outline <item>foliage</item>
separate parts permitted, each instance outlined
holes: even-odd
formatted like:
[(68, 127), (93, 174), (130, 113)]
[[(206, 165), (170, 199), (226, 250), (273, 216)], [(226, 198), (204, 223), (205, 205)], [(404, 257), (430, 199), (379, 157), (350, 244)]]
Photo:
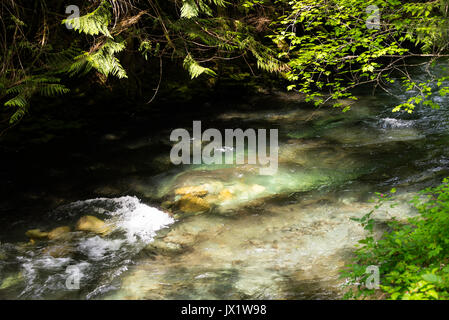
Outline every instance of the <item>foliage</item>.
[[(26, 112), (31, 98), (36, 94), (55, 95), (67, 92), (68, 88), (61, 81), (68, 77), (89, 75), (93, 69), (101, 83), (105, 83), (111, 77), (122, 79), (128, 77), (128, 73), (120, 58), (140, 53), (149, 63), (154, 59), (161, 60), (160, 74), (162, 70), (162, 61), (181, 64), (189, 73), (193, 80), (203, 74), (216, 77), (221, 62), (231, 61), (240, 57), (247, 65), (252, 64), (249, 54), (260, 69), (275, 73), (289, 69), (286, 64), (277, 60), (275, 52), (263, 43), (263, 30), (256, 30), (253, 20), (247, 20), (248, 17), (258, 18), (254, 6), (260, 6), (261, 1), (252, 1), (196, 0), (142, 1), (120, 0), (96, 0), (79, 3), (82, 16), (63, 19), (57, 12), (64, 13), (64, 8), (59, 1), (50, 1), (38, 0), (35, 4), (27, 0), (12, 0), (0, 3), (4, 53), (0, 58), (2, 72), (0, 78), (0, 100), (4, 101), (5, 107), (15, 109), (10, 119), (11, 124), (19, 120)], [(70, 26), (73, 30), (67, 30), (64, 25)], [(36, 11), (35, 18), (30, 14)], [(30, 25), (25, 21), (33, 21)]]
[[(394, 82), (395, 77), (403, 77), (404, 84), (418, 91), (420, 98), (413, 97), (405, 104), (398, 106), (395, 111), (403, 108), (410, 111), (428, 95), (429, 83), (413, 82), (408, 72), (408, 68), (413, 66), (406, 58), (426, 57), (434, 59), (443, 57), (448, 45), (448, 0), (434, 1), (405, 2), (396, 0), (298, 0), (290, 1), (279, 0), (275, 3), (285, 7), (285, 13), (276, 20), (277, 33), (270, 36), (280, 50), (278, 57), (286, 60), (291, 67), (291, 71), (287, 73), (287, 77), (292, 83), (288, 88), (305, 94), (318, 105), (330, 100), (345, 98), (355, 99), (350, 90), (362, 84), (370, 84), (388, 91), (388, 85)], [(376, 6), (378, 9), (379, 23), (376, 28)], [(432, 62), (427, 59), (423, 64)]]
[(94, 10), (81, 17), (76, 17), (68, 19), (64, 19), (62, 22), (63, 24), (67, 24), (80, 33), (83, 33), (89, 35), (97, 35), (102, 34), (108, 37), (112, 37), (108, 29), (108, 27), (112, 20), (111, 4), (106, 1), (102, 1), (98, 7)]
[[(373, 232), (373, 226), (372, 211), (358, 220), (365, 229), (369, 231), (369, 236), (360, 241), (361, 247), (356, 250), (356, 257), (353, 264), (347, 266), (341, 275), (349, 279), (348, 285), (352, 287), (346, 294), (346, 298), (357, 298), (375, 295), (375, 290), (365, 288), (364, 283), (368, 276), (365, 272), (367, 266), (374, 265), (379, 267), (380, 275), (380, 291), (387, 295), (388, 299), (416, 300), (431, 299), (449, 299), (449, 179), (445, 178), (440, 186), (423, 190), (421, 194), (425, 199), (415, 197), (412, 203), (421, 215), (411, 218), (404, 224), (394, 220), (388, 224), (392, 230), (376, 241)], [(380, 195), (375, 210), (393, 199), (390, 195)]]
[[(334, 99), (334, 106), (350, 108), (338, 100), (344, 98), (355, 99), (351, 90), (363, 84), (370, 84), (388, 91), (388, 84), (401, 77), (404, 85), (416, 94), (395, 109), (412, 112), (415, 107), (422, 104), (437, 108), (437, 104), (430, 99), (430, 93), (436, 90), (447, 95), (446, 74), (436, 81), (432, 77), (420, 82), (412, 80), (407, 70), (414, 65), (409, 58), (427, 58), (421, 64), (428, 64), (447, 55), (449, 33), (448, 0), (403, 2), (396, 0), (204, 0), (107, 0), (73, 1), (79, 5), (81, 16), (68, 18), (63, 3), (55, 0), (9, 0), (0, 2), (0, 42), (3, 54), (0, 54), (0, 101), (11, 111), (10, 123), (14, 123), (25, 114), (34, 95), (59, 95), (68, 91), (67, 78), (88, 76), (90, 80), (105, 84), (135, 76), (132, 70), (142, 68), (139, 57), (147, 62), (152, 74), (159, 74), (159, 86), (162, 79), (163, 65), (178, 66), (187, 70), (191, 79), (207, 76), (220, 78), (226, 76), (234, 79), (257, 78), (257, 69), (266, 74), (273, 74), (291, 82), (287, 89), (300, 91), (318, 105)], [(369, 29), (365, 23), (371, 13), (365, 11), (370, 4), (380, 8), (381, 22), (378, 29)], [(64, 25), (72, 26), (73, 30), (67, 30)]]

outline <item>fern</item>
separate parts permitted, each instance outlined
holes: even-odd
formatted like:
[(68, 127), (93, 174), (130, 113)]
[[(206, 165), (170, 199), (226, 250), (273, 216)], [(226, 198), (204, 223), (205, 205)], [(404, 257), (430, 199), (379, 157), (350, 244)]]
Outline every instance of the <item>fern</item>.
[[(10, 118), (9, 123), (11, 125), (16, 123), (21, 119), (23, 118), (27, 111), (26, 107), (27, 103), (25, 98), (17, 96), (15, 99), (17, 101), (14, 101), (14, 105), (17, 106), (17, 109)], [(9, 106), (7, 105), (5, 104), (5, 106)]]
[(38, 88), (38, 92), (43, 96), (52, 97), (59, 95), (65, 94), (66, 93), (70, 90), (63, 85), (55, 83), (46, 84), (48, 83), (46, 83)]
[(264, 46), (259, 43), (252, 37), (247, 37), (241, 44), (241, 48), (249, 50), (256, 59), (258, 68), (273, 73), (280, 73), (289, 70), (289, 66), (286, 64), (281, 62), (274, 57), (274, 53), (269, 48)]
[(192, 79), (193, 79), (199, 76), (204, 73), (209, 74), (207, 75), (215, 76), (216, 74), (213, 70), (201, 66), (192, 58), (190, 54), (188, 54), (184, 60), (183, 66), (189, 73)]
[(102, 1), (98, 8), (91, 12), (83, 16), (77, 18), (65, 19), (61, 22), (64, 24), (68, 24), (72, 26), (74, 30), (78, 31), (78, 32), (93, 36), (97, 35), (102, 34), (110, 38), (113, 38), (108, 29), (108, 25), (112, 22), (111, 4), (107, 1)]
[(107, 77), (110, 75), (120, 78), (127, 78), (126, 72), (120, 63), (119, 59), (115, 57), (115, 54), (124, 50), (126, 46), (126, 41), (116, 42), (108, 38), (105, 43), (95, 52), (91, 53), (85, 52), (81, 55), (77, 57), (75, 62), (70, 67), (68, 71), (71, 76), (78, 74), (84, 74), (88, 72), (93, 68)]
[(67, 73), (74, 62), (82, 53), (82, 50), (74, 46), (70, 47), (70, 48), (62, 50), (59, 52), (55, 52), (45, 53), (46, 64), (48, 67), (49, 73), (53, 73), (58, 74), (63, 73)]
[(184, 0), (183, 3), (183, 5), (181, 9), (181, 18), (190, 18), (197, 17), (199, 13), (199, 9), (197, 5), (194, 0)]
[(28, 102), (28, 100), (25, 95), (21, 93), (22, 94), (19, 94), (13, 98), (9, 100), (5, 103), (5, 106), (10, 107), (16, 107), (20, 109), (24, 108), (27, 106)]
[(127, 78), (126, 72), (119, 62), (118, 58), (115, 57), (115, 54), (120, 52), (124, 50), (126, 46), (126, 41), (116, 42), (108, 39), (104, 45), (95, 53), (89, 56), (88, 60), (91, 62), (93, 67), (106, 76), (110, 74), (119, 78)]
[[(185, 18), (189, 19), (191, 18), (198, 17), (200, 13), (202, 13), (208, 16), (212, 16), (212, 9), (206, 3), (206, 1), (202, 0), (183, 0), (183, 4), (181, 8), (181, 18)], [(208, 4), (213, 4), (217, 6), (222, 6), (224, 8), (225, 4), (224, 0), (207, 0)]]
[(79, 75), (83, 75), (87, 73), (93, 68), (106, 77), (110, 75), (120, 78), (127, 78), (126, 72), (115, 55), (125, 49), (126, 41), (118, 42), (115, 41), (108, 28), (109, 25), (112, 20), (111, 4), (107, 1), (102, 1), (98, 8), (91, 12), (81, 17), (77, 18), (63, 20), (63, 23), (68, 23), (73, 26), (76, 31), (93, 36), (101, 34), (109, 38), (94, 52), (83, 52), (76, 57), (67, 70), (70, 76)]
[[(58, 43), (43, 45), (44, 42), (37, 42), (27, 38), (24, 32), (17, 32), (19, 36), (14, 46), (16, 51), (9, 50), (0, 59), (6, 71), (1, 81), (0, 99), (5, 99), (4, 106), (14, 110), (9, 122), (12, 124), (20, 120), (27, 112), (32, 97), (36, 95), (51, 97), (58, 96), (66, 93), (70, 90), (60, 82), (61, 75), (67, 74), (71, 76), (85, 74), (94, 68), (100, 73), (106, 76), (111, 75), (121, 78), (126, 78), (126, 72), (115, 55), (125, 49), (125, 42), (118, 42), (114, 40), (109, 29), (113, 16), (111, 3), (105, 0), (101, 0), (96, 9), (78, 18), (66, 19), (61, 23), (71, 25), (75, 31), (90, 36), (102, 36), (98, 42), (102, 45), (94, 45), (95, 50), (91, 49), (87, 52), (79, 48), (78, 41), (73, 41), (69, 48), (58, 51), (53, 48), (54, 44), (58, 47), (66, 45)], [(30, 56), (32, 61), (26, 69), (21, 66), (12, 70), (10, 66), (14, 66), (15, 59), (25, 61), (14, 56)], [(28, 27), (19, 18), (11, 14), (9, 28)]]
[[(1, 17), (0, 31), (5, 34), (13, 30), (16, 37), (7, 37), (6, 53), (0, 56), (0, 63), (3, 71), (0, 77), (0, 98), (6, 107), (15, 109), (10, 122), (15, 123), (26, 113), (31, 99), (35, 95), (52, 97), (65, 94), (69, 90), (59, 82), (63, 76), (82, 76), (94, 70), (101, 75), (103, 80), (109, 77), (127, 78), (127, 74), (118, 57), (129, 43), (131, 51), (137, 50), (147, 61), (154, 57), (161, 59), (169, 58), (181, 62), (193, 80), (203, 74), (217, 76), (213, 70), (202, 65), (197, 61), (217, 61), (228, 60), (249, 54), (254, 56), (259, 68), (271, 72), (282, 72), (288, 68), (276, 58), (276, 53), (259, 41), (253, 27), (241, 14), (240, 1), (233, 2), (222, 0), (179, 0), (157, 1), (113, 0), (95, 0), (84, 2), (91, 11), (78, 18), (63, 19), (62, 23), (73, 27), (72, 37), (61, 36), (55, 26), (62, 28), (59, 15), (43, 7), (43, 16), (48, 19), (42, 22), (42, 29), (34, 31), (36, 24), (28, 25), (23, 22), (29, 20), (34, 7), (25, 0), (13, 0), (0, 7)], [(217, 8), (230, 6), (230, 10), (217, 14)], [(135, 26), (140, 19), (145, 21), (143, 26)], [(244, 9), (245, 15), (251, 9)], [(48, 0), (48, 4), (58, 1)], [(83, 37), (73, 37), (80, 33)], [(178, 4), (181, 4), (179, 16)]]
[(83, 53), (76, 57), (75, 57), (74, 61), (69, 67), (67, 71), (67, 72), (71, 78), (72, 77), (76, 75), (84, 75), (88, 73), (92, 68), (92, 64), (88, 63), (87, 58), (89, 54), (88, 52), (83, 52)]
[(16, 108), (13, 114), (10, 118), (10, 124), (13, 124), (21, 119), (26, 114), (30, 99), (36, 94), (49, 97), (53, 97), (67, 93), (70, 89), (59, 83), (60, 79), (55, 77), (50, 77), (43, 75), (45, 76), (35, 76), (31, 77), (20, 84), (14, 85), (6, 90), (6, 95), (15, 95), (5, 102), (4, 105), (11, 108)]

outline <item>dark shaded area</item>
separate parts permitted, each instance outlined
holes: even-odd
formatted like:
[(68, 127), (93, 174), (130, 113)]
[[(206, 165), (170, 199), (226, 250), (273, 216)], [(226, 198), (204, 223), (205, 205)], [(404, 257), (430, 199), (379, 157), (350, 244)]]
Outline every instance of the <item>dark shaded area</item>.
[(137, 176), (152, 176), (171, 167), (170, 163), (155, 163), (154, 157), (160, 154), (166, 156), (170, 151), (169, 133), (176, 128), (192, 128), (192, 120), (200, 120), (213, 127), (209, 119), (214, 115), (226, 110), (261, 110), (272, 107), (276, 98), (272, 95), (277, 89), (268, 89), (262, 90), (250, 85), (238, 84), (217, 86), (213, 91), (205, 90), (203, 81), (199, 80), (188, 88), (198, 94), (193, 97), (183, 97), (182, 92), (169, 93), (167, 86), (159, 92), (155, 101), (149, 104), (132, 99), (128, 96), (93, 86), (84, 94), (73, 93), (58, 99), (40, 99), (34, 103), (29, 115), (16, 126), (5, 132), (0, 139), (0, 178), (2, 182), (0, 186), (0, 220), (11, 221), (10, 217), (15, 217), (16, 224), (21, 222), (22, 218), (33, 216), (37, 218), (48, 210), (72, 201), (102, 196), (119, 196), (127, 193), (125, 189), (113, 187), (121, 184), (116, 177)]

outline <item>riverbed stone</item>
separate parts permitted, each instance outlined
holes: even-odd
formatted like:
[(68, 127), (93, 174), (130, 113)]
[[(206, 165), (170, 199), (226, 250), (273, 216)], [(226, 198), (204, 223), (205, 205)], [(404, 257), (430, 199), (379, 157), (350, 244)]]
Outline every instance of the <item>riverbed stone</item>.
[(44, 232), (39, 229), (30, 229), (32, 230), (28, 230), (25, 234), (32, 240), (44, 240), (48, 239), (49, 232)]
[(19, 273), (12, 275), (11, 275), (7, 277), (2, 281), (0, 286), (0, 290), (9, 288), (23, 281), (23, 275), (20, 271)]
[(47, 247), (43, 249), (42, 253), (46, 255), (49, 255), (54, 258), (60, 258), (69, 256), (74, 251), (72, 247), (67, 244), (63, 244), (61, 245), (56, 245)]
[(175, 194), (178, 195), (191, 195), (199, 197), (204, 196), (208, 193), (208, 191), (205, 187), (201, 186), (189, 186), (185, 187), (182, 187), (175, 190)]
[(81, 217), (78, 221), (76, 225), (76, 230), (81, 231), (85, 231), (92, 232), (97, 234), (104, 235), (110, 232), (111, 231), (109, 226), (102, 220), (94, 216), (88, 215)]
[(187, 213), (195, 213), (208, 211), (210, 208), (210, 204), (205, 200), (199, 197), (190, 195), (186, 195), (181, 197), (177, 203), (179, 209), (184, 212)]
[(165, 201), (161, 203), (161, 207), (164, 209), (169, 209), (173, 206), (173, 202), (171, 201)]
[(55, 228), (49, 232), (48, 233), (48, 239), (52, 240), (57, 239), (63, 239), (67, 238), (71, 230), (71, 228), (67, 226), (63, 226)]
[(219, 200), (224, 201), (229, 200), (233, 198), (233, 194), (229, 189), (225, 189), (221, 191), (218, 196)]
[(255, 184), (251, 186), (251, 191), (257, 194), (264, 192), (266, 189), (265, 187), (257, 184)]
[(182, 252), (183, 248), (181, 244), (167, 241), (162, 241), (164, 240), (157, 239), (145, 247), (145, 250), (151, 251), (155, 251), (159, 253), (166, 254), (174, 254)]

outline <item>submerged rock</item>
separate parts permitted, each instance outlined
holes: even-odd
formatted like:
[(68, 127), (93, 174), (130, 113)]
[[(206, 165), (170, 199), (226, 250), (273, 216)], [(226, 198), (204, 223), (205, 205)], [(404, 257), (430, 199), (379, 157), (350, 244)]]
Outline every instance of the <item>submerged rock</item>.
[(180, 198), (177, 203), (179, 209), (184, 212), (187, 213), (193, 213), (204, 212), (210, 210), (210, 204), (205, 200), (199, 197), (190, 195), (185, 195)]
[(161, 203), (161, 208), (165, 209), (169, 209), (173, 206), (173, 202), (171, 201), (165, 201)]
[(23, 281), (23, 276), (21, 272), (18, 273), (14, 275), (11, 275), (7, 277), (2, 281), (0, 286), (0, 290), (8, 288), (18, 284)]
[(61, 245), (56, 245), (47, 247), (41, 252), (45, 255), (49, 255), (54, 258), (59, 258), (66, 257), (70, 255), (74, 252), (73, 248), (67, 244), (63, 244)]
[(183, 248), (181, 244), (177, 243), (160, 240), (155, 240), (146, 247), (145, 246), (145, 250), (165, 254), (174, 254), (179, 253), (183, 251)]
[(224, 201), (229, 200), (233, 198), (233, 193), (227, 189), (225, 189), (221, 191), (218, 196), (219, 200)]
[(63, 227), (58, 227), (48, 232), (48, 239), (52, 240), (57, 239), (67, 238), (68, 237), (68, 233), (70, 233), (71, 229), (70, 227), (66, 226), (61, 226)]
[(84, 216), (79, 219), (76, 225), (76, 230), (81, 231), (86, 231), (91, 232), (102, 235), (109, 233), (111, 231), (109, 226), (102, 220), (94, 216), (88, 215)]
[(44, 240), (48, 239), (49, 232), (43, 232), (39, 229), (31, 229), (33, 230), (29, 230), (24, 234), (27, 236), (32, 240)]
[(197, 239), (198, 235), (192, 232), (187, 231), (180, 229), (175, 228), (175, 229), (169, 232), (163, 240), (164, 242), (173, 244), (179, 246), (188, 247), (193, 245)]
[(66, 226), (61, 226), (63, 227), (58, 227), (54, 229), (49, 232), (44, 232), (39, 229), (34, 229), (28, 230), (25, 234), (26, 236), (30, 238), (30, 240), (29, 244), (34, 245), (36, 241), (41, 240), (50, 240), (65, 239), (68, 237), (71, 230), (70, 227)]
[(189, 187), (184, 187), (176, 189), (175, 192), (176, 195), (191, 195), (201, 197), (201, 196), (205, 196), (208, 192), (203, 186), (187, 186)]
[(264, 192), (266, 189), (265, 187), (260, 185), (255, 184), (253, 185), (252, 185), (250, 190), (254, 193), (256, 194)]

